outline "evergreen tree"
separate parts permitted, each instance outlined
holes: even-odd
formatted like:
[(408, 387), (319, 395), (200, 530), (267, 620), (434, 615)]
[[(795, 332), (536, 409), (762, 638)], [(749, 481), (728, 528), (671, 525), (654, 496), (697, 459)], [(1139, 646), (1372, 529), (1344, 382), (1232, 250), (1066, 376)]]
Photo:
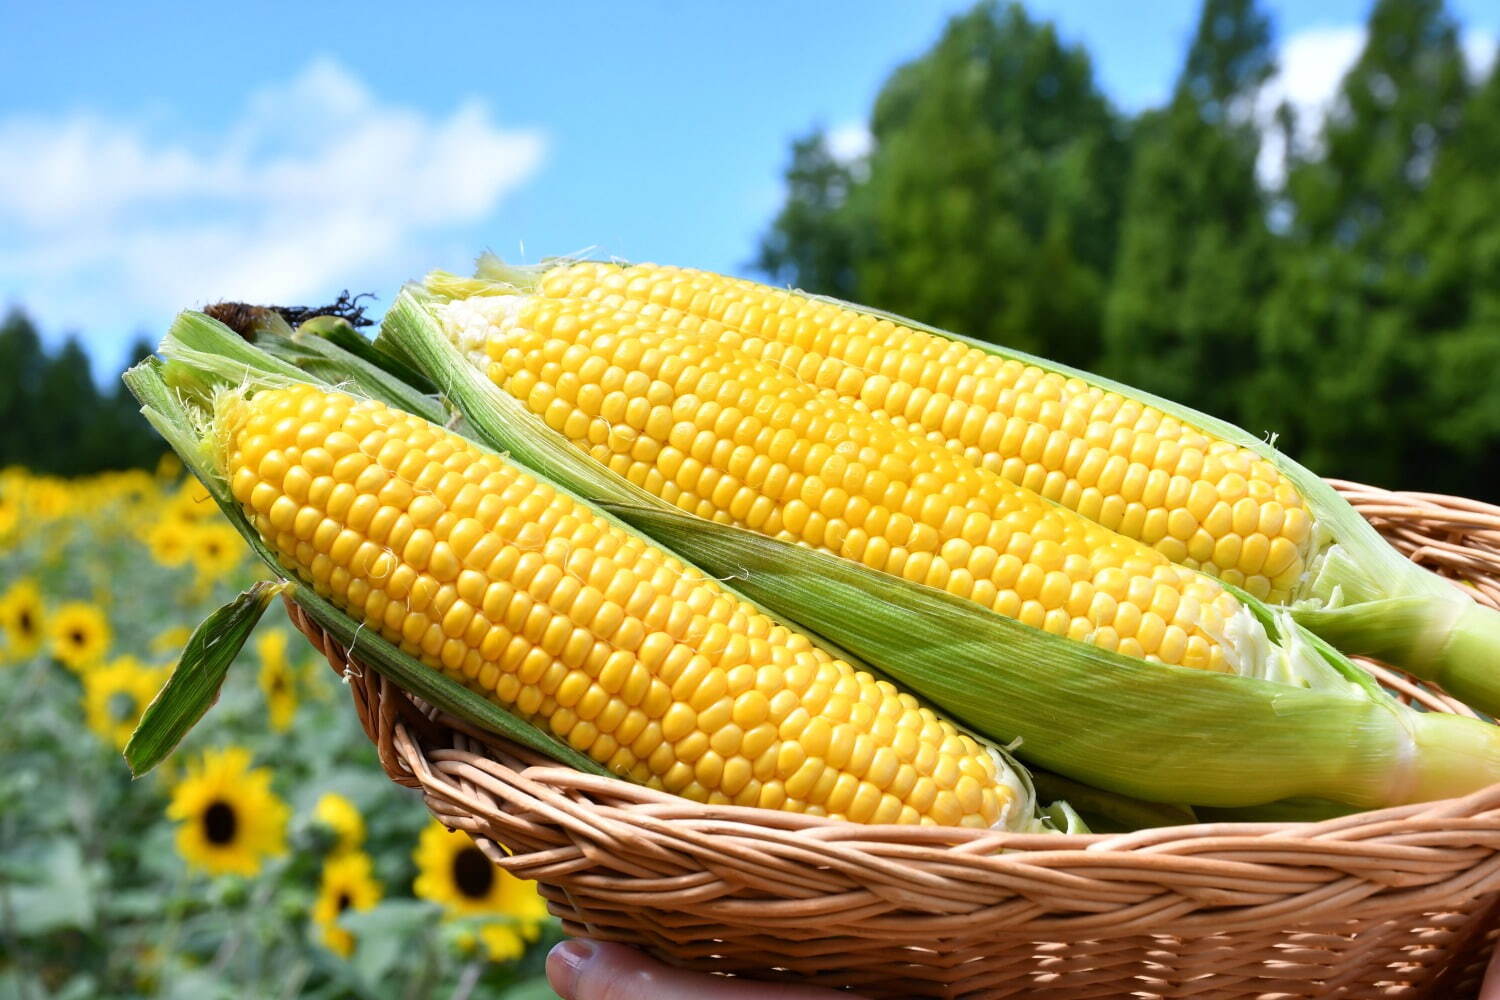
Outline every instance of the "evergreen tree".
[(36, 388), (46, 360), (35, 327), (23, 313), (16, 310), (9, 313), (0, 324), (0, 468), (13, 464), (24, 464), (32, 457), (34, 446), (32, 436), (42, 410)]
[(1296, 206), (1298, 230), (1312, 239), (1367, 254), (1378, 267), (1384, 267), (1393, 230), (1427, 184), (1436, 153), (1458, 125), (1469, 86), (1455, 26), (1440, 0), (1380, 0), (1371, 11), (1364, 50), (1340, 86), (1338, 99), (1322, 133), (1323, 154), (1307, 162), (1289, 178)]
[[(140, 412), (140, 405), (122, 381), (115, 380), (113, 391), (101, 398), (102, 424), (113, 431), (108, 437), (108, 451), (98, 459), (98, 468), (154, 468), (166, 448), (165, 443)], [(137, 338), (127, 353), (128, 367), (137, 363), (153, 353), (153, 345), (144, 338)]]
[(62, 475), (77, 475), (97, 470), (98, 454), (100, 395), (91, 375), (88, 356), (75, 337), (69, 337), (55, 356), (49, 359), (38, 383), (38, 395), (41, 409), (31, 417), (32, 435), (36, 448), (28, 463), (34, 470)]
[(1091, 360), (1096, 353), (1104, 282), (1113, 262), (1126, 148), (1119, 120), (1097, 88), (1088, 57), (1081, 49), (1062, 45), (1051, 25), (1032, 21), (1020, 7), (983, 3), (951, 22), (932, 51), (897, 70), (877, 98), (872, 123), (874, 142), (868, 180), (853, 189), (855, 284), (860, 299), (947, 328), (1071, 362)]
[[(88, 357), (76, 338), (69, 338), (54, 356), (45, 352), (33, 324), (17, 310), (0, 323), (0, 467), (19, 465), (39, 472), (71, 476), (115, 469), (154, 466), (166, 446), (139, 412), (139, 405), (120, 382), (108, 391), (101, 391), (93, 380)], [(138, 360), (152, 353), (149, 343), (139, 339), (131, 350), (131, 359)]]
[(1500, 227), (1495, 224), (1500, 203), (1500, 99), (1499, 64), (1467, 104), (1461, 124), (1437, 156), (1427, 192), (1398, 237), (1397, 252), (1413, 274), (1399, 301), (1408, 328), (1426, 334), (1407, 342), (1406, 368), (1421, 376), (1419, 434), (1408, 435), (1403, 477), (1431, 488), (1465, 491), (1491, 499), (1500, 499)]
[(1368, 479), (1381, 484), (1424, 482), (1402, 476), (1406, 435), (1421, 435), (1421, 372), (1411, 361), (1429, 350), (1399, 304), (1421, 262), (1400, 259), (1396, 237), (1419, 204), (1437, 154), (1459, 120), (1467, 87), (1456, 33), (1439, 0), (1380, 0), (1372, 11), (1364, 50), (1340, 87), (1339, 98), (1323, 130), (1320, 155), (1296, 162), (1288, 177), (1287, 200), (1292, 213), (1289, 237), (1280, 256), (1275, 288), (1261, 315), (1259, 370), (1244, 398), (1250, 428), (1278, 431), (1292, 453), (1322, 473)]
[(791, 163), (785, 175), (788, 190), (786, 203), (762, 239), (754, 266), (774, 282), (847, 299), (855, 296), (852, 225), (846, 205), (855, 179), (851, 165), (840, 161), (829, 149), (825, 134), (819, 129), (793, 143)]
[(1261, 144), (1252, 115), (1256, 94), (1272, 69), (1269, 22), (1253, 0), (1207, 0), (1169, 106), (1140, 125), (1121, 229), (1119, 258), (1107, 302), (1103, 370), (1125, 382), (1231, 419), (1240, 416), (1236, 403), (1253, 368), (1256, 313), (1270, 283), (1267, 206), (1254, 173)]

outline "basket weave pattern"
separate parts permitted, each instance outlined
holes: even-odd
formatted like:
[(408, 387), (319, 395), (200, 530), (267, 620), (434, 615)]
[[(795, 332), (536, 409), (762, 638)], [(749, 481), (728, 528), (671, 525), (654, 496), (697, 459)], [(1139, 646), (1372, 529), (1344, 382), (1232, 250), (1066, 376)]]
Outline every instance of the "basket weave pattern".
[[(534, 880), (569, 933), (629, 943), (679, 966), (848, 987), (867, 997), (1219, 998), (1473, 998), (1500, 914), (1500, 785), (1462, 799), (1363, 813), (1318, 824), (1211, 824), (1111, 835), (1039, 836), (944, 828), (872, 827), (756, 809), (706, 806), (613, 779), (581, 774), (432, 710), (354, 660), (289, 603), (292, 619), (349, 684), (358, 714), (391, 780), (420, 790), (429, 809), (448, 826), (470, 832), (488, 856), (518, 876)], [(1338, 489), (1403, 552), (1440, 573), (1469, 581), (1480, 600), (1500, 608), (1500, 508), (1450, 497), (1386, 491), (1337, 481)], [(1371, 669), (1404, 698), (1433, 710), (1469, 713), (1465, 707), (1372, 663)]]

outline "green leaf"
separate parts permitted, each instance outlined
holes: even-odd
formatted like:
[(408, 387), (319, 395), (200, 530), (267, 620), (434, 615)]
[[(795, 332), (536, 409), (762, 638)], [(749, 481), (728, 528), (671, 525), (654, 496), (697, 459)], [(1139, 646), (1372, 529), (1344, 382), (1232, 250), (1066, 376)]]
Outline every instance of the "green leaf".
[(92, 1000), (100, 995), (99, 984), (94, 975), (85, 973), (73, 977), (52, 995), (51, 1000)]
[(183, 969), (175, 973), (167, 984), (166, 1000), (229, 1000), (241, 994), (230, 984), (226, 982), (222, 973), (209, 969)]
[(217, 699), (227, 671), (262, 616), (271, 599), (280, 591), (282, 585), (261, 581), (212, 613), (192, 634), (170, 678), (147, 708), (123, 752), (132, 773), (139, 778), (164, 760)]
[(551, 988), (545, 976), (519, 982), (505, 989), (497, 995), (500, 1000), (557, 1000), (557, 995)]
[(339, 924), (356, 936), (357, 946), (350, 961), (360, 979), (367, 984), (378, 984), (418, 947), (416, 942), (435, 925), (440, 912), (437, 906), (429, 902), (413, 900), (386, 900), (367, 911), (347, 911), (339, 919)]
[(95, 902), (90, 882), (91, 868), (86, 864), (79, 843), (71, 838), (61, 838), (52, 842), (29, 875), (28, 884), (10, 886), (8, 904), (14, 915), (16, 932), (23, 936), (34, 936), (65, 928), (86, 928), (94, 922)]

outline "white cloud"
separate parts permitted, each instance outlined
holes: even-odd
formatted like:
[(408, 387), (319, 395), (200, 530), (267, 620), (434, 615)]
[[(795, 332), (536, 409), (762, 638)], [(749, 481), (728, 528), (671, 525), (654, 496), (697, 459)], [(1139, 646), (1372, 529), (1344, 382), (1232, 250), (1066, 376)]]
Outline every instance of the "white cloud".
[(827, 146), (831, 154), (840, 161), (847, 163), (860, 159), (869, 153), (873, 146), (873, 137), (866, 125), (861, 122), (846, 122), (829, 130), (826, 137)]
[(219, 132), (194, 141), (163, 136), (146, 125), (85, 112), (55, 117), (0, 117), (0, 299), (22, 303), (50, 331), (65, 327), (122, 332), (144, 326), (156, 332), (176, 309), (228, 297), (265, 302), (299, 302), (342, 286), (377, 287), (387, 297), (397, 282), (431, 263), (424, 255), (453, 228), (482, 222), (541, 166), (546, 144), (540, 131), (502, 128), (482, 100), (466, 100), (444, 116), (379, 101), (356, 76), (330, 59), (317, 59), (291, 80), (257, 90)]
[[(1280, 182), (1285, 154), (1281, 134), (1275, 127), (1275, 111), (1284, 100), (1296, 113), (1295, 143), (1301, 150), (1315, 150), (1322, 126), (1336, 99), (1341, 82), (1364, 48), (1366, 32), (1360, 25), (1314, 27), (1292, 35), (1283, 43), (1279, 56), (1279, 71), (1262, 89), (1258, 99), (1256, 116), (1264, 132), (1258, 171), (1263, 183), (1273, 187)], [(1484, 30), (1470, 29), (1459, 39), (1471, 74), (1476, 80), (1486, 72), (1496, 56), (1496, 38)]]
[(1471, 75), (1476, 81), (1485, 78), (1494, 64), (1500, 44), (1494, 34), (1484, 29), (1471, 29), (1464, 32), (1461, 43)]
[(1274, 187), (1281, 179), (1286, 152), (1282, 134), (1275, 122), (1276, 110), (1285, 102), (1294, 111), (1296, 127), (1293, 141), (1299, 148), (1309, 148), (1315, 143), (1323, 122), (1331, 108), (1342, 79), (1357, 59), (1364, 46), (1365, 30), (1362, 26), (1313, 27), (1290, 36), (1283, 45), (1278, 58), (1279, 72), (1262, 87), (1257, 104), (1257, 116), (1262, 128), (1262, 145), (1257, 168), (1263, 183)]

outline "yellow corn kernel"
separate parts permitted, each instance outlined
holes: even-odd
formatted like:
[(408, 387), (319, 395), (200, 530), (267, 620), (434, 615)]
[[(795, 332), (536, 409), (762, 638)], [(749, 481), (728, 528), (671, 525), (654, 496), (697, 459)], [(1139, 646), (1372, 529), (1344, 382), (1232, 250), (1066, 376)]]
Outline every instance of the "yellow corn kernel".
[[(777, 537), (857, 559), (867, 566), (980, 602), (995, 611), (1062, 636), (1092, 635), (1074, 620), (1085, 615), (1096, 591), (1115, 594), (1120, 605), (1134, 609), (1115, 625), (1114, 642), (1133, 640), (1158, 655), (1158, 637), (1140, 643), (1130, 630), (1152, 606), (1155, 584), (1129, 593), (1129, 581), (1165, 572), (1184, 600), (1160, 613), (1164, 622), (1202, 639), (1208, 654), (1198, 666), (1226, 671), (1234, 659), (1222, 642), (1239, 602), (1208, 577), (1170, 564), (1165, 557), (971, 463), (929, 438), (807, 384), (778, 366), (711, 339), (668, 310), (653, 314), (654, 322), (586, 300), (527, 296), (488, 296), (445, 304), (437, 312), (450, 337), (484, 350), (491, 378), (560, 429), (578, 412), (589, 421), (606, 419), (601, 411), (583, 411), (560, 400), (605, 400), (608, 395), (581, 393), (583, 374), (639, 376), (674, 417), (650, 450), (636, 447), (652, 430), (639, 431), (629, 449), (610, 453), (604, 463), (638, 484), (675, 482), (684, 492), (658, 495), (699, 516), (754, 529), (742, 516), (757, 504), (780, 507)], [(766, 467), (785, 467), (788, 500), (755, 487), (748, 471), (757, 459)], [(1128, 460), (1099, 453), (1097, 476), (1113, 490), (1131, 474)], [(1173, 532), (1212, 552), (1187, 506), (1173, 512)], [(1031, 424), (1020, 447), (1045, 450), (1045, 436)], [(574, 437), (574, 445), (598, 460), (606, 454), (588, 440)], [(1038, 407), (1037, 420), (1061, 420), (1049, 409)], [(1207, 513), (1210, 500), (1201, 488), (1195, 504)], [(1141, 472), (1128, 488), (1142, 490), (1148, 474)], [(699, 709), (718, 698), (718, 692), (694, 700)], [(628, 586), (619, 580), (611, 599), (623, 598)], [(678, 698), (697, 688), (677, 681)], [(1113, 496), (1103, 500), (1124, 510), (1124, 502)], [(845, 546), (857, 530), (859, 546)]]
[[(1172, 559), (1216, 576), (1235, 569), (1248, 581), (1258, 570), (1216, 544), (1231, 533), (1242, 538), (1257, 527), (1271, 541), (1284, 538), (1295, 554), (1282, 572), (1296, 580), (1310, 555), (1311, 535), (1305, 502), (1287, 478), (1268, 460), (1115, 392), (832, 303), (813, 301), (799, 293), (686, 268), (580, 262), (553, 267), (540, 280), (537, 293), (551, 299), (581, 299), (604, 305), (625, 317), (645, 316), (653, 301), (673, 304), (656, 317), (681, 313), (701, 335), (769, 362), (824, 391), (856, 401), (871, 412), (902, 420), (980, 465), (1159, 548)], [(1151, 514), (1185, 505), (1213, 538), (1202, 560), (1167, 540)], [(1293, 596), (1287, 587), (1273, 585), (1263, 596), (1280, 604)], [(1166, 477), (1186, 477), (1186, 493), (1164, 493)], [(1107, 501), (1142, 502), (1142, 513), (1133, 518)], [(1212, 512), (1235, 512), (1229, 522)]]
[[(311, 520), (304, 534), (263, 519), (265, 537), (287, 569), (346, 610), (353, 602), (381, 609), (364, 620), (384, 637), (476, 692), (538, 724), (607, 767), (655, 787), (713, 802), (766, 802), (815, 814), (875, 816), (881, 803), (909, 822), (946, 822), (990, 826), (1006, 820), (1013, 798), (992, 755), (946, 722), (937, 722), (918, 742), (900, 745), (870, 705), (897, 719), (920, 712), (893, 689), (824, 652), (707, 579), (502, 459), (406, 413), (311, 386), (296, 386), (225, 399), (218, 414), (226, 446), (226, 475), (250, 518), (264, 508), (289, 525)], [(982, 776), (984, 788), (972, 810), (920, 810), (910, 796), (896, 792), (896, 760), (925, 776), (954, 769)], [(342, 515), (313, 501), (314, 492), (330, 501), (342, 485), (379, 492), (393, 525), (410, 525), (403, 544), (376, 573), (386, 547), (368, 541), (350, 516), (369, 492), (341, 501)], [(345, 469), (352, 478), (321, 492), (308, 489), (311, 473), (300, 457), (320, 449), (331, 455), (345, 438), (367, 437), (373, 428), (381, 433), (373, 466)], [(841, 765), (809, 757), (799, 740), (809, 728), (828, 744), (831, 724), (802, 707), (831, 696), (847, 709), (837, 721), (842, 743), (860, 749)], [(459, 550), (493, 552), (490, 562), (458, 571)], [(675, 696), (663, 672), (697, 678), (688, 696)], [(760, 781), (801, 774), (796, 797)], [(315, 459), (317, 468), (338, 476), (339, 463)], [(307, 498), (301, 505), (286, 492), (288, 484)], [(483, 498), (465, 489), (481, 483)]]

